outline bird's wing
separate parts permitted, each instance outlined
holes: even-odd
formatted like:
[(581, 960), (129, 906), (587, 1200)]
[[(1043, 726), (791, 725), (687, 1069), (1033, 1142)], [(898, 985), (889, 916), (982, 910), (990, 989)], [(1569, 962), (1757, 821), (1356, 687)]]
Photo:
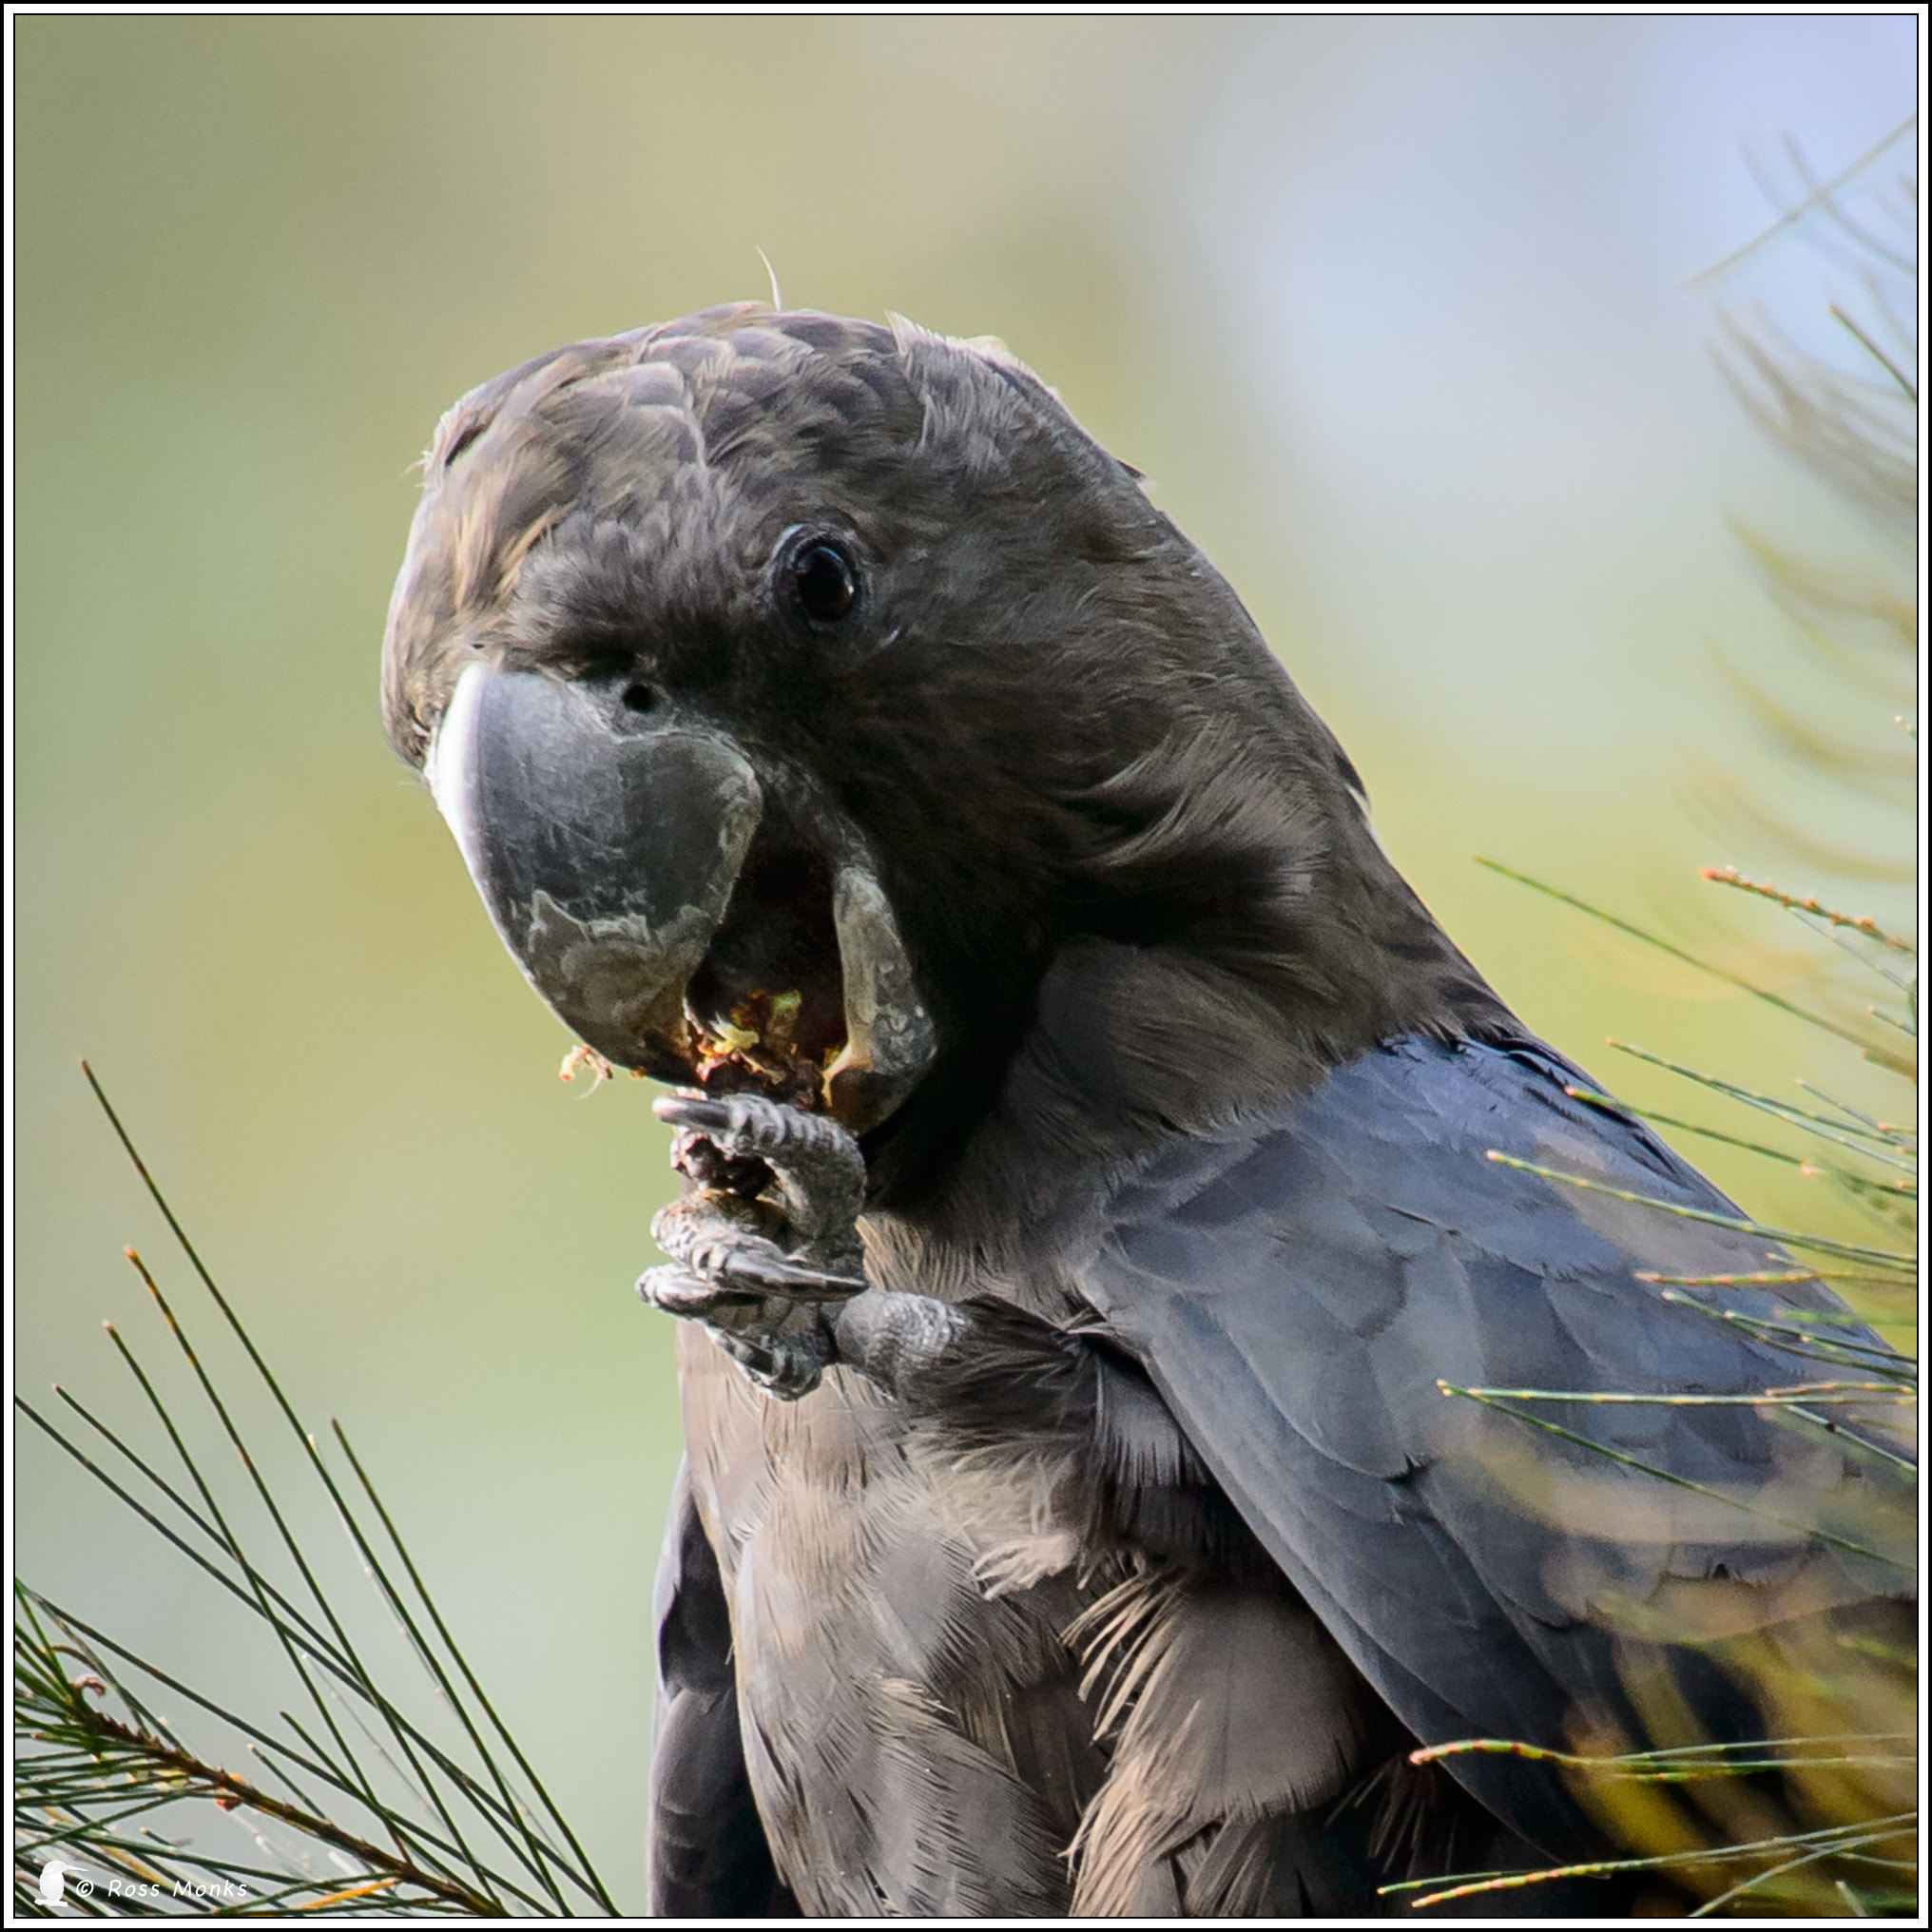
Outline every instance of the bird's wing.
[[(1566, 1095), (1588, 1078), (1535, 1042), (1504, 1048), (1408, 1039), (1369, 1054), (1265, 1118), (1168, 1147), (1114, 1189), (1082, 1285), (1111, 1329), (1139, 1355), (1196, 1448), (1261, 1539), (1387, 1702), (1425, 1743), (1482, 1735), (1562, 1747), (1565, 1714), (1581, 1702), (1628, 1720), (1620, 1683), (1637, 1646), (1680, 1645), (1908, 1589), (1910, 1513), (1886, 1510), (1885, 1457), (1752, 1406), (1514, 1402), (1510, 1407), (1612, 1450), (1607, 1456), (1439, 1387), (1739, 1394), (1846, 1376), (1847, 1370), (1774, 1346), (1737, 1322), (1675, 1303), (1644, 1276), (1738, 1276), (1791, 1265), (1763, 1240), (1716, 1224), (1739, 1212), (1631, 1117)], [(1588, 1840), (1555, 1781), (1516, 1759), (1458, 1759), (1457, 1773), (1524, 1835), (1555, 1850)], [(1764, 1317), (1793, 1304), (1837, 1313), (1834, 1298), (1812, 1285), (1675, 1291)], [(1715, 1734), (1748, 1719), (1708, 1683), (1690, 1701)], [(1492, 1152), (1595, 1183), (1579, 1188), (1487, 1157)], [(1705, 1221), (1618, 1199), (1619, 1191), (1672, 1202)], [(1827, 1324), (1820, 1332), (1878, 1347), (1868, 1331)]]
[(742, 1750), (728, 1613), (719, 1568), (690, 1495), (686, 1469), (680, 1465), (657, 1575), (655, 1613), (659, 1672), (650, 1799), (649, 1859), (650, 1912), (658, 1918), (798, 1917), (799, 1906), (777, 1874), (762, 1821), (755, 1806)]

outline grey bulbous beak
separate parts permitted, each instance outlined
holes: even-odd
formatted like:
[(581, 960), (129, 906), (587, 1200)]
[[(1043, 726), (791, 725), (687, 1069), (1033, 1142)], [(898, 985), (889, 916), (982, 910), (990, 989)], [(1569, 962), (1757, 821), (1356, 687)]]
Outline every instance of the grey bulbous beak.
[[(686, 995), (727, 918), (756, 922), (760, 908), (732, 902), (770, 802), (745, 752), (724, 729), (668, 706), (632, 713), (617, 682), (576, 684), (534, 671), (498, 670), (479, 662), (464, 669), (430, 749), (424, 772), (498, 933), (534, 989), (576, 1034), (611, 1063), (684, 1085), (696, 1078), (703, 1045)], [(825, 1107), (855, 1131), (863, 1131), (894, 1111), (929, 1066), (937, 1045), (888, 903), (850, 827), (831, 827), (821, 841), (832, 880), (829, 929), (836, 937), (843, 1036), (822, 1077)]]
[(689, 1027), (682, 997), (724, 912), (762, 814), (762, 791), (748, 761), (726, 736), (705, 727), (646, 716), (625, 729), (621, 696), (529, 671), (498, 671), (477, 663), (464, 670), (436, 735), (425, 771), (500, 937), (535, 989), (572, 1031), (611, 1062), (674, 1078), (688, 1077)]

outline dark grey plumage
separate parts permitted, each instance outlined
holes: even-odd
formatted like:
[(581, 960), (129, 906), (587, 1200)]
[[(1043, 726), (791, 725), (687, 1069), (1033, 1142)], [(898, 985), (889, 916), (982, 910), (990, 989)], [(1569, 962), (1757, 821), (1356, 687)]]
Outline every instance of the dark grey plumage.
[(695, 1513), (682, 1469), (674, 1491), (658, 1574), (655, 1613), (659, 1697), (654, 1754), (664, 1768), (656, 1778), (649, 1878), (654, 1909), (666, 1916), (797, 1917), (797, 1903), (776, 1873), (746, 1774), (740, 1736), (728, 1613), (716, 1559)]
[[(1661, 1298), (1638, 1275), (1762, 1268), (1763, 1244), (1485, 1161), (1491, 1148), (1724, 1216), (1729, 1206), (1629, 1117), (1567, 1096), (1578, 1075), (1527, 1034), (1393, 870), (1367, 827), (1358, 778), (1223, 582), (1118, 464), (1000, 346), (747, 305), (555, 352), (477, 390), (441, 426), (389, 627), (384, 701), (393, 741), (433, 779), (502, 932), (542, 995), (611, 1057), (711, 1092), (673, 1107), (689, 1186), (647, 1293), (678, 1314), (687, 1457), (663, 1572), (653, 1886), (659, 1911), (703, 1913), (1366, 1915), (1387, 1879), (1594, 1850), (1601, 1829), (1549, 1768), (1492, 1758), (1416, 1771), (1406, 1751), (1460, 1734), (1652, 1736), (1658, 1681), (1713, 1735), (1753, 1735), (1752, 1689), (1710, 1662), (1708, 1638), (1877, 1615), (1905, 1586), (1881, 1534), (1878, 1466), (1854, 1444), (1793, 1438), (1747, 1408), (1592, 1410), (1590, 1432), (1700, 1486), (1698, 1495), (1587, 1458), (1439, 1394), (1436, 1379), (1579, 1389), (1744, 1391), (1805, 1378), (1806, 1364)], [(1618, 1910), (1618, 1895), (1592, 1888), (1504, 1898), (1533, 1912)], [(811, 1155), (778, 1091), (821, 1110)], [(864, 1215), (839, 1193), (863, 1154)]]
[[(1623, 1688), (1655, 1648), (1727, 1625), (1772, 1626), (1896, 1591), (1913, 1560), (1895, 1517), (1889, 1540), (1863, 1464), (1828, 1439), (1779, 1430), (1743, 1407), (1538, 1405), (1533, 1413), (1701, 1487), (1676, 1491), (1560, 1440), (1529, 1442), (1519, 1424), (1440, 1396), (1437, 1384), (1737, 1395), (1790, 1382), (1801, 1362), (1698, 1311), (1667, 1303), (1633, 1268), (1735, 1276), (1777, 1258), (1748, 1236), (1523, 1175), (1485, 1158), (1490, 1150), (1717, 1216), (1736, 1209), (1630, 1118), (1575, 1102), (1564, 1085), (1593, 1083), (1544, 1049), (1405, 1040), (1363, 1056), (1271, 1115), (1166, 1150), (1111, 1195), (1083, 1281), (1112, 1331), (1141, 1357), (1213, 1474), (1360, 1668), (1417, 1736), (1505, 1736), (1560, 1749), (1576, 1705), (1641, 1732)], [(1536, 1843), (1583, 1855), (1591, 1835), (1554, 1782), (1500, 1757), (1475, 1762), (1464, 1778), (1496, 1812)], [(1777, 1298), (1763, 1290), (1721, 1298), (1767, 1312)], [(1817, 1285), (1796, 1291), (1800, 1306), (1836, 1306)], [(1775, 1523), (1741, 1507), (1777, 1497)]]

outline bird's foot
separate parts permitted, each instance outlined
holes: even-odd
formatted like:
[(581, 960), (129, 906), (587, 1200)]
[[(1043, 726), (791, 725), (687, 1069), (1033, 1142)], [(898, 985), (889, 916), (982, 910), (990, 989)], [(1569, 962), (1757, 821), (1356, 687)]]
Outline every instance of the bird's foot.
[(667, 1313), (701, 1321), (754, 1381), (780, 1399), (794, 1400), (814, 1388), (836, 1353), (826, 1310), (866, 1289), (857, 1219), (864, 1186), (864, 1161), (852, 1136), (836, 1122), (748, 1093), (716, 1097), (680, 1093), (656, 1102), (655, 1111), (678, 1128), (673, 1161), (698, 1187), (657, 1216), (651, 1232), (672, 1264), (647, 1271), (637, 1284), (641, 1297)]

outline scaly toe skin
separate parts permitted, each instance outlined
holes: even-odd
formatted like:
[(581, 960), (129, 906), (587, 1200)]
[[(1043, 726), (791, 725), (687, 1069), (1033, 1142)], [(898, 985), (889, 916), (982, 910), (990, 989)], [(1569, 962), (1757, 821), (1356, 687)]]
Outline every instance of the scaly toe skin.
[(738, 1163), (771, 1182), (761, 1197), (702, 1182), (656, 1216), (651, 1231), (672, 1265), (648, 1270), (637, 1283), (640, 1296), (667, 1314), (703, 1321), (715, 1341), (757, 1385), (778, 1400), (795, 1401), (815, 1388), (838, 1352), (824, 1310), (866, 1291), (857, 1220), (865, 1182), (864, 1160), (854, 1138), (835, 1122), (750, 1093), (715, 1097), (686, 1093), (660, 1100), (655, 1111), (679, 1130), (678, 1150), (702, 1156), (677, 1163), (691, 1177)]
[(740, 1305), (750, 1311), (761, 1305), (763, 1298), (701, 1276), (677, 1264), (650, 1268), (638, 1278), (635, 1288), (640, 1298), (663, 1312), (683, 1319), (697, 1319), (714, 1323), (724, 1319)]
[[(807, 1302), (840, 1300), (862, 1291), (866, 1285), (852, 1256), (844, 1272), (814, 1265), (812, 1260), (792, 1257), (763, 1230), (778, 1218), (761, 1204), (697, 1195), (673, 1204), (656, 1217), (651, 1230), (658, 1244), (686, 1273), (712, 1285), (716, 1292), (758, 1297), (773, 1296)], [(847, 1261), (841, 1252), (832, 1258)]]
[(854, 1137), (835, 1121), (750, 1093), (715, 1097), (678, 1092), (654, 1102), (654, 1112), (686, 1133), (701, 1135), (729, 1160), (762, 1160), (771, 1170), (782, 1197), (794, 1258), (835, 1273), (857, 1272), (860, 1250), (856, 1225), (865, 1188), (864, 1159)]
[(786, 1316), (782, 1324), (736, 1329), (715, 1326), (709, 1330), (719, 1344), (758, 1386), (781, 1401), (797, 1401), (816, 1388), (835, 1354), (822, 1323), (800, 1323), (795, 1313)]
[(702, 1133), (733, 1155), (764, 1157), (819, 1143), (828, 1146), (850, 1137), (835, 1121), (749, 1092), (717, 1096), (679, 1092), (659, 1097), (652, 1105), (657, 1118)]

